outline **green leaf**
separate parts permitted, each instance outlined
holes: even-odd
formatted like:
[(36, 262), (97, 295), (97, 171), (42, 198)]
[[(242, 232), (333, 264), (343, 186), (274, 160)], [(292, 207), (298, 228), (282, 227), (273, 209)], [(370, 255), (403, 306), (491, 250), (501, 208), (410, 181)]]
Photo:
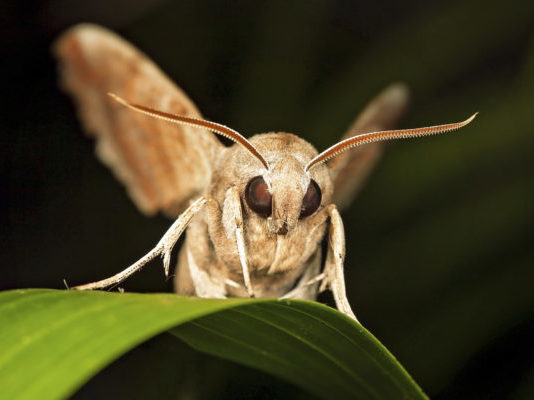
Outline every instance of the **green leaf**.
[(0, 398), (34, 399), (53, 399), (67, 397), (104, 367), (124, 353), (150, 338), (167, 330), (196, 349), (262, 370), (298, 385), (314, 395), (325, 398), (400, 399), (423, 399), (427, 397), (390, 353), (364, 328), (333, 309), (317, 303), (298, 301), (283, 301), (268, 299), (239, 299), (217, 300), (178, 296), (171, 294), (144, 294), (62, 291), (34, 289), (0, 292)]

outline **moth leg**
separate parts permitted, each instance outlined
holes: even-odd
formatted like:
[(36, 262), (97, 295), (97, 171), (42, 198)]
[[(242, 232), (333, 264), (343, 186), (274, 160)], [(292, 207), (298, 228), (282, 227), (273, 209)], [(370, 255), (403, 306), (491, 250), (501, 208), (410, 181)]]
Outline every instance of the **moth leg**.
[(332, 291), (338, 310), (357, 321), (358, 321), (353, 312), (347, 299), (346, 294), (343, 267), (345, 252), (345, 241), (343, 223), (337, 208), (332, 204), (327, 208), (330, 219), (328, 242), (328, 247), (324, 271), (324, 278), (321, 284), (320, 291), (324, 290), (328, 287)]
[(188, 248), (185, 249), (187, 260), (187, 264), (190, 276), (194, 286), (195, 295), (202, 298), (218, 298), (222, 299), (226, 298), (225, 282), (221, 282), (211, 277), (208, 272), (199, 268), (193, 256)]
[(98, 289), (105, 288), (120, 283), (128, 277), (141, 269), (150, 261), (156, 257), (161, 255), (163, 259), (165, 275), (168, 276), (170, 260), (172, 249), (179, 238), (195, 215), (202, 209), (206, 202), (205, 198), (201, 197), (192, 203), (178, 218), (171, 226), (160, 240), (156, 246), (140, 259), (129, 267), (115, 275), (109, 278), (99, 281), (73, 287), (73, 289), (79, 290)]
[(318, 282), (322, 281), (325, 274), (320, 272), (321, 266), (321, 252), (319, 248), (313, 257), (313, 259), (310, 263), (310, 265), (300, 279), (296, 287), (291, 290), (279, 298), (282, 299), (298, 299), (315, 300), (317, 294)]
[(236, 244), (243, 275), (245, 287), (249, 296), (254, 298), (254, 292), (251, 284), (247, 258), (245, 247), (245, 242), (243, 234), (243, 229), (244, 225), (243, 220), (241, 201), (238, 190), (235, 185), (227, 190), (224, 201), (222, 217), (222, 222), (228, 238), (235, 236)]
[[(313, 291), (308, 288), (311, 286), (315, 286), (319, 282), (323, 280), (325, 276), (324, 273), (320, 273), (311, 279), (305, 280), (296, 287), (278, 299), (305, 299), (310, 300), (308, 295), (308, 291)], [(312, 299), (315, 300), (315, 295)]]

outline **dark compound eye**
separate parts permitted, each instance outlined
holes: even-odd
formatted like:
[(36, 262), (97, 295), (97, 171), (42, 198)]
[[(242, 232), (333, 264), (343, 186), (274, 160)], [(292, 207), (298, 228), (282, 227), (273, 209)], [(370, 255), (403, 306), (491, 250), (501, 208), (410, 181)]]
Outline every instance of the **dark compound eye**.
[(301, 219), (306, 217), (314, 213), (318, 208), (321, 203), (322, 194), (320, 189), (317, 183), (313, 180), (311, 180), (306, 193), (304, 197), (300, 215)]
[(263, 217), (267, 217), (271, 215), (272, 209), (272, 196), (265, 181), (262, 176), (257, 176), (249, 181), (246, 188), (245, 193), (245, 198), (248, 205), (252, 210)]

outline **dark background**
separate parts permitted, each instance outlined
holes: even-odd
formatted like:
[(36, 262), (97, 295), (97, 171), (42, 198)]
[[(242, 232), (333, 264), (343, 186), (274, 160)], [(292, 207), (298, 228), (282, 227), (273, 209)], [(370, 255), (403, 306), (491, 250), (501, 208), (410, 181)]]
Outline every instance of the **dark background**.
[[(363, 105), (387, 84), (401, 80), (412, 88), (412, 106), (401, 126), (412, 127), (458, 121), (480, 110), (473, 124), (455, 134), (388, 145), (385, 156), (352, 208), (344, 214), (348, 251), (346, 266), (348, 296), (362, 323), (390, 349), (430, 396), (439, 399), (534, 399), (534, 270), (532, 241), (534, 230), (534, 149), (534, 2), (517, 0), (502, 2), (471, 0), (429, 2), (420, 0), (346, 1), (108, 1), (57, 0), (44, 2), (0, 2), (0, 65), (2, 94), (0, 164), (1, 184), (0, 289), (31, 287), (62, 288), (64, 277), (70, 285), (108, 277), (137, 259), (155, 244), (171, 222), (162, 217), (146, 218), (140, 215), (108, 170), (93, 157), (93, 142), (83, 136), (71, 102), (59, 89), (50, 44), (59, 33), (76, 22), (95, 22), (114, 29), (144, 51), (190, 95), (208, 119), (224, 123), (247, 135), (279, 129), (296, 133), (322, 149), (334, 143)], [(100, 394), (121, 398), (176, 397), (202, 386), (206, 398), (285, 398), (306, 395), (289, 385), (255, 371), (201, 355), (161, 335), (118, 361), (78, 392), (79, 399)], [(161, 265), (155, 263), (122, 285), (129, 291), (172, 291), (170, 282), (165, 282)], [(158, 370), (147, 369), (157, 357)]]

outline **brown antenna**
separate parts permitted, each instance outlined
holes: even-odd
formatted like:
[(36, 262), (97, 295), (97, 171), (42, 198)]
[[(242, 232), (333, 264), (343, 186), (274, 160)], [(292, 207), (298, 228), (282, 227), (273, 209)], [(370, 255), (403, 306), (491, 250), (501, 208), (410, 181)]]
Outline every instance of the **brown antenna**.
[(216, 133), (244, 146), (255, 157), (261, 162), (266, 169), (268, 169), (268, 164), (255, 147), (244, 137), (236, 131), (224, 125), (206, 120), (200, 119), (177, 115), (156, 110), (140, 105), (131, 103), (113, 93), (108, 93), (108, 95), (118, 102), (133, 110), (149, 116), (173, 123), (203, 128)]
[(478, 112), (462, 122), (454, 123), (442, 125), (402, 130), (394, 130), (374, 132), (357, 135), (337, 143), (318, 155), (309, 162), (305, 168), (305, 171), (309, 171), (309, 169), (330, 159), (351, 148), (361, 145), (376, 142), (396, 139), (400, 139), (427, 136), (456, 130), (461, 128), (468, 124), (477, 116)]

